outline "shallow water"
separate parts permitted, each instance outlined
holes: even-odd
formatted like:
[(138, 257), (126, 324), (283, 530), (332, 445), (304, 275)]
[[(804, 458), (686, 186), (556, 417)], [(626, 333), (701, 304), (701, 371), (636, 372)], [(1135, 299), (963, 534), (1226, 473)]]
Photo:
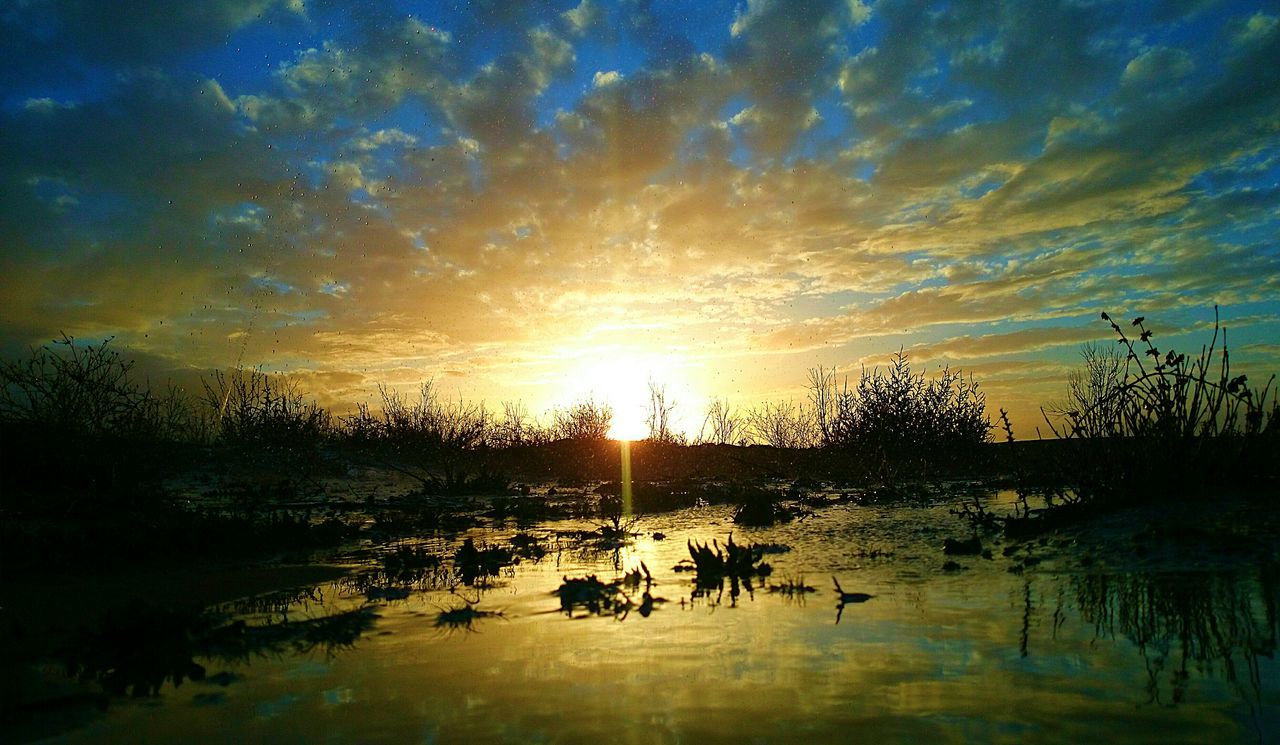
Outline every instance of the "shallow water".
[[(988, 742), (1135, 741), (1259, 742), (1280, 734), (1280, 667), (1274, 658), (1279, 574), (1270, 563), (1203, 564), (1195, 560), (1132, 562), (1103, 557), (1082, 567), (1078, 551), (1042, 549), (1043, 560), (1020, 571), (1027, 548), (1006, 557), (994, 541), (994, 558), (958, 557), (961, 571), (943, 571), (942, 538), (967, 536), (969, 530), (941, 504), (885, 508), (844, 505), (823, 509), (809, 519), (773, 528), (744, 530), (730, 524), (728, 508), (700, 508), (641, 518), (631, 526), (637, 537), (618, 551), (588, 549), (557, 531), (595, 528), (592, 522), (544, 523), (530, 530), (551, 552), (498, 573), (485, 588), (419, 589), (404, 599), (369, 601), (351, 580), (331, 583), (289, 605), (290, 620), (313, 618), (370, 604), (379, 616), (349, 647), (277, 650), (243, 659), (197, 658), (210, 675), (203, 683), (165, 684), (154, 698), (113, 697), (105, 711), (59, 737), (72, 742), (206, 741), (247, 742), (626, 742), (791, 741)], [(692, 575), (671, 570), (687, 553), (686, 540), (724, 539), (732, 529), (735, 541), (781, 543), (792, 550), (765, 556), (774, 573), (739, 592), (695, 592)], [(653, 613), (565, 614), (553, 593), (565, 576), (613, 579), (644, 562), (655, 578)], [(439, 613), (465, 604), (496, 615), (474, 618), (469, 628), (437, 625)], [(499, 544), (516, 532), (514, 527), (471, 531), (477, 541)], [(846, 590), (874, 596), (838, 609), (832, 574)], [(792, 596), (767, 587), (799, 579), (816, 591)], [(458, 543), (429, 538), (423, 545), (449, 554)], [(249, 621), (279, 617), (264, 606)]]

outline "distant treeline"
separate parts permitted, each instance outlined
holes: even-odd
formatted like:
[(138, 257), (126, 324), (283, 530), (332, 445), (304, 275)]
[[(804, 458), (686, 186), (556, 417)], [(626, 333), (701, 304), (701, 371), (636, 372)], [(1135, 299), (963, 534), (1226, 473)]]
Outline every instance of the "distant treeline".
[[(201, 390), (194, 393), (171, 385), (158, 389), (134, 374), (134, 364), (108, 341), (87, 345), (65, 336), (51, 344), (33, 349), (28, 357), (0, 365), (0, 424), (36, 432), (92, 440), (116, 438), (209, 445), (223, 443), (291, 446), (332, 439), (359, 443), (406, 440), (462, 449), (534, 446), (560, 440), (601, 440), (607, 438), (615, 414), (607, 403), (588, 398), (537, 419), (519, 402), (502, 402), (500, 412), (481, 402), (445, 399), (430, 380), (411, 395), (380, 385), (378, 404), (359, 403), (354, 413), (336, 415), (316, 404), (290, 376), (251, 369), (214, 372), (201, 380)], [(863, 370), (855, 385), (837, 377), (835, 369), (810, 369), (805, 401), (764, 402), (755, 407), (736, 407), (719, 398), (708, 404), (700, 431), (692, 436), (672, 429), (671, 418), (676, 405), (662, 385), (651, 381), (646, 419), (649, 440), (673, 444), (763, 444), (781, 448), (854, 447), (916, 448), (942, 442), (955, 446), (987, 442), (992, 425), (976, 382), (948, 368), (932, 379), (911, 370), (906, 354), (899, 352), (886, 369)]]
[[(9, 441), (23, 444), (15, 451), (36, 467), (99, 471), (107, 479), (146, 452), (152, 454), (173, 446), (217, 446), (279, 460), (281, 467), (328, 444), (380, 449), (448, 462), (450, 453), (535, 447), (558, 441), (598, 441), (607, 438), (614, 414), (607, 404), (588, 398), (538, 420), (520, 403), (504, 402), (498, 412), (479, 402), (445, 399), (430, 381), (410, 395), (382, 386), (377, 404), (360, 404), (354, 413), (336, 416), (313, 402), (292, 378), (255, 369), (216, 372), (204, 378), (197, 393), (170, 386), (158, 390), (134, 374), (133, 364), (108, 342), (84, 345), (66, 336), (0, 368), (0, 426)], [(1107, 470), (1129, 475), (1099, 474), (1093, 481), (1110, 483), (1153, 478), (1153, 467), (1183, 479), (1188, 463), (1202, 465), (1208, 451), (1219, 465), (1237, 461), (1222, 455), (1226, 444), (1275, 439), (1280, 419), (1270, 379), (1259, 389), (1231, 372), (1224, 334), (1219, 328), (1197, 358), (1157, 348), (1143, 317), (1132, 320), (1133, 338), (1104, 313), (1119, 342), (1114, 348), (1084, 347), (1084, 367), (1070, 377), (1064, 400), (1045, 406), (1045, 421), (1058, 439), (1097, 442), (1102, 455), (1063, 467), (1064, 492), (1078, 494), (1099, 490), (1081, 474)], [(818, 449), (851, 455), (869, 471), (926, 472), (929, 464), (967, 459), (991, 439), (992, 421), (977, 381), (948, 368), (931, 377), (912, 371), (906, 354), (899, 351), (885, 368), (863, 369), (854, 381), (822, 366), (808, 371), (805, 400), (736, 408), (723, 399), (710, 402), (699, 432), (692, 437), (671, 429), (675, 403), (661, 384), (649, 384), (648, 440), (668, 445), (764, 445), (789, 449)], [(1014, 440), (1005, 411), (997, 417), (1006, 439)]]

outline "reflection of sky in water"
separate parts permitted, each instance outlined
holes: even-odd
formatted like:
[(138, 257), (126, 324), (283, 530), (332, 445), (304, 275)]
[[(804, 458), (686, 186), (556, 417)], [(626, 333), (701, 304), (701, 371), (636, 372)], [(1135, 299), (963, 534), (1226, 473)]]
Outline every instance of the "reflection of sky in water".
[[(723, 538), (731, 526), (723, 510), (711, 509), (645, 518), (636, 527), (646, 534), (620, 556), (623, 569), (645, 561), (659, 582), (652, 593), (669, 600), (646, 619), (633, 612), (621, 623), (609, 617), (565, 618), (551, 593), (565, 575), (615, 577), (609, 553), (596, 560), (569, 551), (522, 565), (481, 597), (477, 607), (505, 614), (477, 620), (474, 634), (434, 628), (436, 613), (459, 605), (458, 598), (439, 591), (384, 605), (375, 628), (351, 650), (300, 658), (259, 659), (234, 669), (240, 677), (217, 705), (194, 706), (209, 686), (167, 689), (159, 707), (122, 705), (72, 739), (150, 740), (197, 732), (231, 741), (464, 742), (481, 740), (626, 742), (746, 740), (901, 741), (1073, 741), (1130, 737), (1142, 741), (1256, 741), (1260, 732), (1275, 732), (1280, 671), (1270, 657), (1256, 659), (1261, 698), (1225, 680), (1222, 665), (1191, 663), (1184, 701), (1171, 708), (1169, 687), (1180, 651), (1174, 638), (1163, 661), (1154, 642), (1141, 652), (1114, 618), (1113, 639), (1080, 614), (1070, 572), (1049, 563), (1022, 576), (1008, 573), (1009, 559), (966, 559), (962, 573), (942, 574), (941, 537), (963, 529), (944, 507), (891, 510), (844, 507), (827, 510), (805, 523), (768, 530), (735, 530), (735, 539), (790, 543), (795, 550), (766, 558), (776, 570), (763, 584), (801, 576), (819, 592), (793, 599), (758, 588), (730, 608), (727, 588), (719, 606), (703, 598), (690, 603), (690, 576), (669, 571), (685, 554), (685, 538)], [(867, 603), (848, 605), (836, 626), (832, 573), (847, 590), (875, 594)], [(1265, 634), (1263, 590), (1250, 578), (1249, 594), (1239, 593)], [(861, 550), (893, 545), (895, 556), (869, 559)], [(1162, 698), (1151, 700), (1149, 668), (1164, 664), (1156, 674)], [(1240, 676), (1249, 676), (1242, 648), (1231, 648)], [(1021, 651), (1027, 597), (1027, 657)], [(656, 529), (669, 535), (662, 543), (648, 537)]]

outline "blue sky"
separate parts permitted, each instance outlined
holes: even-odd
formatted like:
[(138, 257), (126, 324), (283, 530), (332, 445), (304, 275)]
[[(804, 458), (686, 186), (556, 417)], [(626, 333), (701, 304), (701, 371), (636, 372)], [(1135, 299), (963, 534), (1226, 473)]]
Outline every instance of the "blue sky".
[(64, 332), (87, 340), (115, 336), (157, 371), (199, 371), (243, 363), (293, 373), (324, 402), (341, 408), (370, 397), (379, 381), (405, 387), (430, 378), (449, 391), (489, 400), (522, 399), (535, 411), (616, 385), (603, 379), (636, 369), (671, 383), (690, 423), (708, 398), (722, 396), (742, 404), (801, 395), (805, 368), (820, 364), (855, 371), (903, 347), (919, 365), (964, 367), (1027, 432), (1077, 361), (1079, 345), (1108, 336), (1098, 313), (1147, 315), (1166, 344), (1198, 345), (1219, 303), (1239, 363), (1257, 380), (1279, 368), (1280, 9), (1268, 2), (1049, 0), (1042, 2), (516, 2), (378, 3), (227, 0), (194, 3), (21, 0), (0, 11), (0, 336), (6, 355)]

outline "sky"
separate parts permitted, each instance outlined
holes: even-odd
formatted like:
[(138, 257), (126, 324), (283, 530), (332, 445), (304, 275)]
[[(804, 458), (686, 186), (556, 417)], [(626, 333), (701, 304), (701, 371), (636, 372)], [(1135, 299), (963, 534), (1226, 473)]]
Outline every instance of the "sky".
[(1159, 344), (1198, 352), (1220, 305), (1236, 368), (1258, 383), (1280, 368), (1280, 9), (1276, 2), (1097, 0), (836, 2), (603, 0), (450, 2), (10, 0), (0, 8), (0, 355), (11, 356), (65, 333), (85, 342), (112, 337), (153, 377), (240, 366), (292, 374), (322, 403), (340, 410), (373, 397), (380, 382), (408, 392), (427, 379), (452, 397), (523, 402), (535, 414), (594, 394), (620, 405), (650, 378), (667, 386), (681, 427), (696, 431), (711, 397), (740, 405), (804, 397), (805, 370), (821, 364), (854, 376), (903, 349), (917, 370), (963, 369), (978, 380), (992, 410), (1010, 408), (1018, 435), (1031, 436), (1088, 341), (1110, 342), (1101, 314), (1146, 316)]

